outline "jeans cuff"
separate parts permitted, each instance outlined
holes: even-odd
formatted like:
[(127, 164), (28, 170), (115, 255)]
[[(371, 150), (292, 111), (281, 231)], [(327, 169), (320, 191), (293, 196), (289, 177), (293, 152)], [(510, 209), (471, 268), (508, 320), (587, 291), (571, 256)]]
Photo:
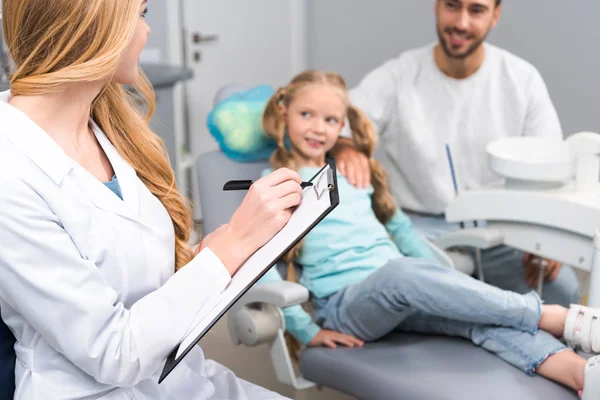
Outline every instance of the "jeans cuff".
[(542, 301), (539, 296), (535, 291), (531, 291), (523, 296), (525, 300), (526, 306), (521, 323), (521, 330), (533, 334), (537, 333), (542, 311)]
[(538, 368), (551, 356), (557, 354), (566, 350), (569, 350), (569, 348), (565, 346), (560, 346), (555, 350), (544, 355), (541, 359), (537, 361), (532, 363), (528, 366), (526, 371), (527, 375), (532, 376), (536, 373)]

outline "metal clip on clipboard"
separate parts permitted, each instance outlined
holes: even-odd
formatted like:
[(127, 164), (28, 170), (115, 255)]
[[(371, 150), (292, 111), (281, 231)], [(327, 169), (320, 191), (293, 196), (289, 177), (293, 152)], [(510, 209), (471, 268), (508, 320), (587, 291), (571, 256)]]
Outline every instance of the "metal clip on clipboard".
[[(320, 200), (325, 193), (332, 192), (335, 188), (335, 181), (333, 175), (333, 169), (328, 169), (325, 174), (322, 174), (319, 178), (316, 184), (312, 187), (317, 197), (317, 200)], [(327, 182), (322, 182), (326, 176), (327, 178)]]

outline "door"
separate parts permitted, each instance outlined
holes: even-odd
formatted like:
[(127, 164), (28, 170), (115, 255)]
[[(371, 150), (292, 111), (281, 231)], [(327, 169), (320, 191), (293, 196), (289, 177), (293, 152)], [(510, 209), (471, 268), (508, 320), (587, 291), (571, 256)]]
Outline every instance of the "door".
[(214, 95), (222, 86), (233, 83), (249, 85), (270, 84), (276, 87), (284, 84), (291, 79), (294, 74), (303, 68), (304, 48), (303, 22), (304, 0), (183, 0), (184, 50), (187, 66), (194, 70), (195, 78), (187, 83), (188, 130), (191, 136), (191, 150), (194, 155), (217, 149), (217, 144), (206, 129), (206, 118), (212, 108)]
[[(212, 108), (215, 94), (224, 85), (233, 84), (254, 85), (269, 84), (276, 88), (286, 83), (297, 73), (303, 70), (306, 64), (306, 5), (304, 0), (181, 0), (180, 19), (183, 24), (183, 57), (185, 65), (194, 70), (194, 78), (186, 82), (183, 102), (185, 130), (189, 136), (185, 142), (189, 144), (189, 151), (193, 157), (217, 149), (218, 145), (207, 130), (206, 123), (207, 117)], [(195, 219), (200, 220), (201, 216), (196, 182), (192, 178)]]

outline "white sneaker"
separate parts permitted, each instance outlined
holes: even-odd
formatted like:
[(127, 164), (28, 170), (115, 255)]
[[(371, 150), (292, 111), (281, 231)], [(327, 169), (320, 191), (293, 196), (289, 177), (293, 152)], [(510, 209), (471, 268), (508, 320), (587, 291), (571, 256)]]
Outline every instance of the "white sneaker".
[(600, 311), (595, 309), (579, 305), (571, 305), (566, 320), (564, 334), (564, 338), (569, 346), (581, 348), (585, 352), (598, 354), (600, 351), (600, 325), (598, 321), (600, 318)]
[(595, 400), (600, 399), (600, 357), (596, 356), (589, 359), (585, 369), (584, 388), (582, 398), (582, 400)]

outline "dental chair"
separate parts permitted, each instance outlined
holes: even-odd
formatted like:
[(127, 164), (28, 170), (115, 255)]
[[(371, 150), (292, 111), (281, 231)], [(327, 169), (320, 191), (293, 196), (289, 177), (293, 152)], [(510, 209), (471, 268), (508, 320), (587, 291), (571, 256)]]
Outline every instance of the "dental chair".
[[(530, 400), (534, 399), (555, 400), (574, 400), (578, 397), (568, 389), (538, 376), (530, 377), (488, 352), (463, 339), (402, 333), (392, 334), (379, 341), (367, 344), (361, 349), (338, 348), (334, 350), (323, 348), (308, 348), (301, 352), (299, 362), (300, 376), (296, 376), (283, 335), (286, 326), (280, 309), (308, 301), (309, 293), (303, 286), (290, 282), (256, 284), (227, 313), (230, 335), (236, 345), (256, 346), (268, 342), (271, 357), (279, 381), (299, 389), (306, 389), (315, 385), (328, 387), (361, 399), (452, 400)], [(268, 162), (238, 163), (228, 158), (220, 150), (201, 155), (195, 160), (204, 231), (211, 232), (228, 221), (243, 199), (244, 192), (222, 192), (223, 182), (234, 179), (258, 179), (263, 169), (268, 167)], [(437, 250), (439, 260), (449, 266), (449, 259)]]
[[(438, 400), (531, 400), (535, 399), (554, 400), (574, 400), (578, 397), (567, 388), (538, 376), (530, 377), (497, 357), (465, 340), (457, 338), (401, 333), (396, 333), (358, 349), (340, 348), (336, 349), (308, 348), (299, 353), (299, 377), (296, 372), (284, 340), (285, 324), (281, 309), (309, 301), (309, 293), (303, 286), (290, 282), (255, 284), (229, 311), (227, 315), (230, 335), (235, 345), (243, 344), (250, 347), (267, 343), (278, 381), (301, 390), (315, 386), (331, 388), (359, 399)], [(269, 166), (267, 160), (249, 163), (238, 163), (228, 158), (220, 150), (200, 155), (195, 161), (204, 232), (209, 233), (229, 221), (233, 213), (241, 203), (245, 192), (222, 192), (224, 182), (234, 179), (259, 179), (262, 170)], [(470, 244), (477, 249), (493, 247), (497, 238), (481, 234), (470, 237), (467, 231), (462, 238), (449, 238), (444, 245), (449, 246)], [(452, 268), (453, 260), (437, 247), (430, 244), (442, 264)], [(235, 92), (238, 88), (229, 86), (216, 95), (215, 103)]]
[(0, 321), (0, 400), (12, 400), (14, 395), (15, 385), (14, 387), (15, 379), (14, 371), (16, 359), (14, 348), (15, 339), (12, 333), (1, 319)]

